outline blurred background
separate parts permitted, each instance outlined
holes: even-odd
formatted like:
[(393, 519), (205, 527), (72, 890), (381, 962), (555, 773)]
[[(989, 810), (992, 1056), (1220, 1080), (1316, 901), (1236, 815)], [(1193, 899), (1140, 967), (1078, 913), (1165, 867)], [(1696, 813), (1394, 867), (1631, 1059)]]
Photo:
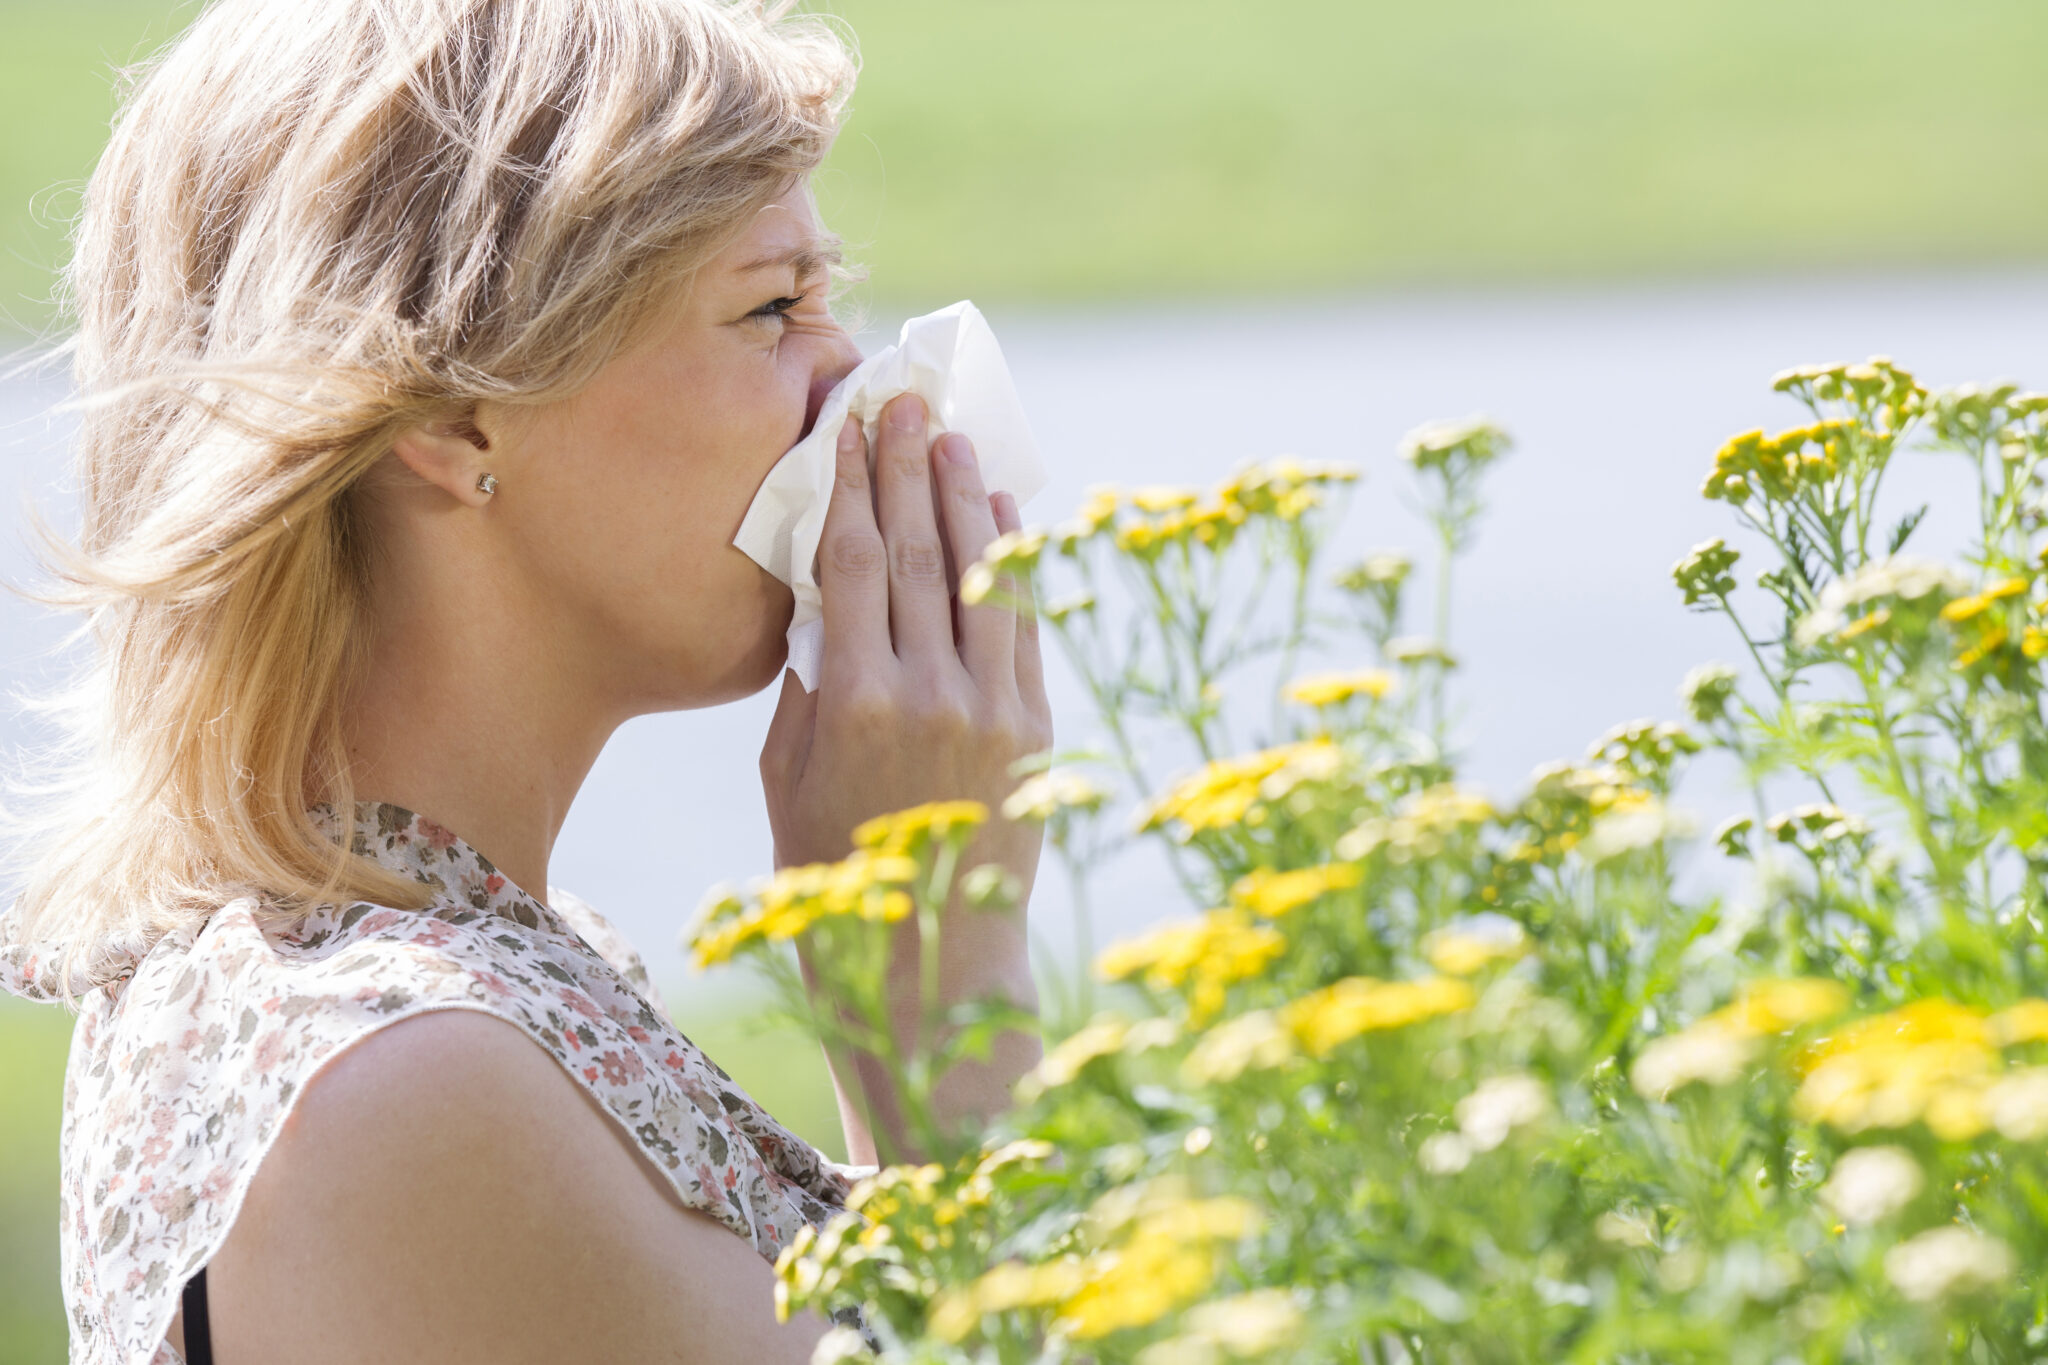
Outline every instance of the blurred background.
[[(1026, 519), (1057, 520), (1092, 482), (1209, 482), (1240, 460), (1289, 453), (1357, 462), (1367, 476), (1338, 533), (1341, 554), (1427, 545), (1403, 498), (1395, 441), (1417, 422), (1485, 410), (1520, 439), (1495, 479), (1480, 547), (1458, 579), (1453, 647), (1464, 662), (1459, 733), (1480, 784), (1508, 796), (1538, 761), (1572, 755), (1613, 722), (1676, 713), (1675, 685), (1689, 665), (1739, 649), (1714, 623), (1682, 612), (1666, 573), (1691, 543), (1730, 528), (1695, 492), (1713, 448), (1732, 431), (1796, 418), (1767, 388), (1778, 367), (1890, 353), (1930, 382), (2048, 378), (2048, 91), (2038, 72), (2048, 13), (2033, 0), (1434, 0), (1300, 0), (1286, 7), (1227, 0), (836, 0), (865, 58), (850, 122), (819, 188), (821, 207), (869, 272), (852, 299), (872, 349), (907, 315), (971, 295), (996, 326), (1056, 478)], [(553, 877), (607, 911), (643, 949), (685, 1029), (786, 1121), (833, 1153), (841, 1146), (821, 1065), (801, 1044), (753, 1028), (747, 984), (691, 975), (675, 943), (695, 904), (651, 889), (751, 876), (770, 861), (753, 764), (770, 697), (717, 712), (643, 718), (606, 752), (558, 846)], [(115, 101), (115, 71), (173, 36), (195, 7), (140, 0), (0, 1), (0, 320), (8, 348), (62, 335), (50, 275)], [(0, 1365), (62, 1358), (53, 1183), (66, 1016), (0, 1000)], [(29, 573), (18, 509), (30, 498), (66, 524), (62, 372), (0, 378), (0, 577)], [(0, 684), (31, 691), (61, 671), (61, 625), (11, 598), (0, 606)], [(1098, 895), (1101, 935), (1125, 934), (1175, 909), (1155, 869), (1140, 858), (1110, 870)], [(1067, 956), (1065, 901), (1051, 874), (1033, 904), (1051, 965)], [(1087, 741), (1087, 710), (1054, 660), (1062, 742)], [(1945, 470), (1924, 456), (1900, 469), (1901, 499), (1938, 488)], [(0, 744), (34, 739), (9, 706)]]

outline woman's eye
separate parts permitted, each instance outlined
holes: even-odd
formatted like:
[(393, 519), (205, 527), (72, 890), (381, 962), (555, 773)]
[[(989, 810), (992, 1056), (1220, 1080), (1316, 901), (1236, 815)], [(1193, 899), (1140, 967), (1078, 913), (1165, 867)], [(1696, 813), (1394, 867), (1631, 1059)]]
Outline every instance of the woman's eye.
[(781, 297), (770, 300), (751, 312), (748, 316), (752, 318), (782, 318), (806, 300), (807, 294)]

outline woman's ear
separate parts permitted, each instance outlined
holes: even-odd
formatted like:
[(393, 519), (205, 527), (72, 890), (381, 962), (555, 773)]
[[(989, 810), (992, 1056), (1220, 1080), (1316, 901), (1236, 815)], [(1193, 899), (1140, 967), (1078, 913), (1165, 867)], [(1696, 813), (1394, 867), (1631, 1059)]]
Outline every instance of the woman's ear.
[(497, 483), (489, 468), (490, 442), (470, 416), (434, 419), (403, 430), (393, 442), (392, 452), (415, 476), (439, 488), (467, 506), (480, 507), (489, 501)]

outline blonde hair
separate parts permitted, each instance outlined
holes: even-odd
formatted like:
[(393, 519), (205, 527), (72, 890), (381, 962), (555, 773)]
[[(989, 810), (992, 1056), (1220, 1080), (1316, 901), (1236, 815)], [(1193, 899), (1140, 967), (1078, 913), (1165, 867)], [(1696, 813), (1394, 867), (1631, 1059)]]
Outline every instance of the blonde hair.
[(28, 860), (12, 934), (58, 964), (65, 994), (113, 980), (158, 938), (248, 890), (281, 907), (348, 898), (417, 907), (424, 891), (325, 837), (306, 809), (315, 793), (346, 813), (353, 802), (338, 706), (359, 666), (370, 555), (356, 489), (399, 432), (422, 421), (466, 414), (480, 401), (539, 402), (573, 392), (648, 321), (649, 308), (824, 158), (854, 77), (850, 49), (823, 22), (732, 0), (215, 0), (178, 42), (141, 72), (87, 189), (65, 290), (77, 321), (72, 354), (84, 414), (76, 450), (82, 529), (76, 545), (53, 547), (54, 599), (82, 613), (94, 658), (58, 708), (69, 738), (14, 832)]

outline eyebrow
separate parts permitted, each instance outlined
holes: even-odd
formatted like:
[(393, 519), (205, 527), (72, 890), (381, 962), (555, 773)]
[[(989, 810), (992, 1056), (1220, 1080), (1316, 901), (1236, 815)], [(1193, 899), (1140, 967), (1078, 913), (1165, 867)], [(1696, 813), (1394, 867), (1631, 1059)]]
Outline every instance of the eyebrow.
[(794, 267), (799, 279), (810, 277), (842, 262), (843, 256), (839, 239), (827, 237), (813, 240), (739, 266), (736, 271), (743, 274), (759, 272), (770, 269)]

